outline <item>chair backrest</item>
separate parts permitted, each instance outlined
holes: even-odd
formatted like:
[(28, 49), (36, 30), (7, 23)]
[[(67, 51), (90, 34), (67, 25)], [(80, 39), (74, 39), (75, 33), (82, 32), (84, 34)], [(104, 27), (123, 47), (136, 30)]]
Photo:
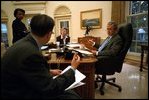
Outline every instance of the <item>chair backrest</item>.
[(130, 48), (131, 43), (132, 41), (133, 31), (132, 24), (130, 23), (125, 23), (127, 24), (122, 24), (119, 26), (119, 30), (118, 33), (121, 37), (123, 40), (123, 45), (121, 50), (120, 51), (119, 56), (118, 54), (119, 58), (118, 56), (120, 63), (119, 61), (119, 66), (118, 64), (119, 68), (118, 67), (117, 72), (121, 72), (122, 68), (122, 63), (123, 65), (124, 60), (129, 48)]

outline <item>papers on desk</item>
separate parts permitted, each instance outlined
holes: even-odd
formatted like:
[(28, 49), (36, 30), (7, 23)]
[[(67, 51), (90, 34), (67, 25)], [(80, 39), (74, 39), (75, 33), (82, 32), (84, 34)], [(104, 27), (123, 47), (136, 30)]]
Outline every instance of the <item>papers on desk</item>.
[(47, 46), (43, 46), (42, 45), (41, 50), (47, 49), (49, 47)]
[(50, 51), (48, 52), (59, 52), (61, 50), (57, 48), (52, 48), (48, 50)]
[[(65, 91), (71, 89), (72, 89), (85, 84), (86, 83), (81, 82), (86, 76), (76, 69), (75, 74), (75, 82), (69, 86), (69, 87), (65, 89)], [(62, 74), (66, 72), (66, 71), (70, 69), (71, 66), (68, 66), (68, 67), (64, 69), (61, 73)], [(59, 76), (55, 76), (55, 77), (52, 78), (54, 79)]]
[(85, 50), (79, 49), (72, 49), (79, 52), (80, 52), (80, 53), (88, 55), (92, 55), (93, 53)]
[(75, 44), (67, 44), (66, 46), (73, 48), (78, 47), (82, 46), (81, 45), (77, 43), (73, 43)]

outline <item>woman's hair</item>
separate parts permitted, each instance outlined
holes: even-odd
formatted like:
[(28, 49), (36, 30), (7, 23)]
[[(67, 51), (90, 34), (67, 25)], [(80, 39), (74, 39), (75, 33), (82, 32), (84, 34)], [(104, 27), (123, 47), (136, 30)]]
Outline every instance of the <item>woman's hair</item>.
[(23, 12), (25, 15), (25, 10), (21, 9), (22, 8), (17, 8), (16, 10), (15, 8), (14, 15), (15, 18), (18, 12), (19, 11)]
[(44, 14), (38, 14), (40, 15), (35, 15), (31, 20), (30, 24), (31, 30), (32, 33), (36, 35), (41, 37), (53, 30), (54, 25), (55, 25), (54, 21), (51, 17)]

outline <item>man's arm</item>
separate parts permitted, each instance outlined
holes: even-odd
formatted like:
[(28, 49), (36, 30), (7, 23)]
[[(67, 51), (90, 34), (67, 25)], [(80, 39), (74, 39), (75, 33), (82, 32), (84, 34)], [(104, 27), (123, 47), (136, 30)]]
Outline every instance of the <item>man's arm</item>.
[(75, 80), (75, 75), (73, 74), (75, 74), (73, 70), (71, 69), (70, 69), (65, 73), (61, 75), (55, 79), (53, 79), (53, 77), (50, 73), (49, 75), (49, 70), (48, 66), (49, 67), (47, 63), (42, 57), (42, 56), (37, 55), (33, 55), (29, 57), (24, 61), (23, 67), (21, 69), (21, 75), (22, 75), (24, 80), (26, 81), (29, 86), (31, 86), (34, 90), (38, 90), (37, 91), (45, 96), (49, 97), (50, 95), (53, 96), (59, 94), (64, 91), (64, 89), (71, 85)]

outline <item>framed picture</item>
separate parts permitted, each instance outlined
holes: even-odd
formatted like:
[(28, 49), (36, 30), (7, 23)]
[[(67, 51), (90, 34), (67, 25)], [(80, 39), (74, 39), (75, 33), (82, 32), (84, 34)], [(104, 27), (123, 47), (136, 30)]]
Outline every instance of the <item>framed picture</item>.
[(80, 21), (81, 25), (81, 29), (86, 29), (87, 26), (93, 28), (93, 29), (97, 29), (102, 27), (102, 9), (95, 9), (93, 10), (83, 11), (79, 14), (82, 14), (80, 15), (80, 19), (81, 23)]

